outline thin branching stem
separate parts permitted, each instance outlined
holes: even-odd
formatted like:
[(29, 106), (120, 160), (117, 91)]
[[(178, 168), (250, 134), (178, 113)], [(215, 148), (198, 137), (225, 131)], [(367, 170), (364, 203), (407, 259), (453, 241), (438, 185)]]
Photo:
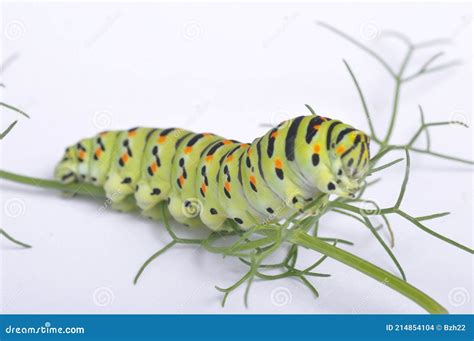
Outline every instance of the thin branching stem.
[(403, 200), (406, 190), (409, 178), (410, 172), (411, 163), (409, 154), (408, 149), (405, 150), (406, 156), (406, 162), (405, 173), (400, 192), (394, 207), (399, 208)]
[(344, 38), (361, 49), (363, 50), (374, 58), (393, 76), (395, 76), (395, 73), (385, 60), (379, 55), (375, 52), (364, 45), (362, 44), (358, 41), (345, 33), (330, 25), (326, 23), (319, 21), (318, 24), (323, 27)]
[(462, 62), (458, 60), (454, 60), (454, 61), (449, 62), (436, 66), (430, 68), (422, 69), (418, 71), (413, 74), (402, 79), (402, 82), (405, 83), (415, 79), (422, 75), (424, 75), (435, 72), (439, 71), (456, 66), (458, 66), (462, 64)]
[(28, 244), (22, 242), (14, 238), (10, 235), (3, 229), (0, 228), (0, 235), (2, 235), (8, 240), (13, 243), (25, 248), (32, 248), (32, 246)]
[(317, 115), (317, 114), (309, 104), (305, 104), (305, 107), (310, 111), (312, 115)]
[(133, 283), (136, 285), (140, 277), (146, 268), (152, 261), (171, 248), (178, 243), (174, 240), (173, 240), (146, 260), (140, 268), (135, 277)]
[(16, 107), (6, 103), (2, 102), (0, 102), (0, 106), (2, 106), (6, 108), (16, 112), (28, 118), (30, 118), (30, 116), (22, 110)]
[(18, 122), (19, 121), (15, 121), (11, 123), (0, 135), (0, 140), (2, 140), (8, 135)]
[(347, 62), (348, 61), (343, 60), (344, 63), (355, 85), (360, 98), (367, 121), (369, 126), (371, 137), (374, 141), (379, 142), (379, 140), (376, 135), (375, 131), (370, 114), (368, 108), (366, 101), (360, 86), (350, 66)]
[(373, 57), (383, 65), (386, 70), (394, 80), (395, 84), (394, 96), (390, 121), (385, 138), (381, 142), (375, 135), (375, 131), (372, 126), (373, 125), (370, 113), (364, 96), (358, 81), (347, 62), (345, 64), (356, 86), (369, 125), (371, 136), (376, 143), (380, 145), (378, 158), (374, 158), (372, 163), (375, 164), (376, 160), (388, 152), (392, 150), (408, 148), (411, 151), (433, 156), (444, 159), (469, 164), (474, 164), (474, 161), (430, 151), (430, 139), (427, 132), (427, 144), (428, 146), (426, 150), (412, 147), (412, 145), (391, 145), (390, 140), (394, 131), (399, 107), (401, 86), (406, 82), (432, 72), (440, 71), (453, 66), (460, 65), (459, 61), (450, 62), (436, 66), (429, 67), (434, 61), (440, 58), (442, 54), (438, 52), (425, 62), (419, 70), (410, 76), (404, 77), (405, 70), (412, 57), (414, 52), (419, 49), (436, 45), (447, 43), (447, 39), (440, 39), (414, 44), (404, 35), (398, 32), (388, 32), (386, 35), (397, 37), (407, 45), (407, 51), (397, 73), (395, 72), (382, 57), (372, 50), (352, 37), (330, 25), (323, 22), (318, 22), (319, 25), (344, 38)]
[(376, 230), (370, 221), (367, 217), (364, 217), (364, 221), (365, 221), (370, 230), (377, 240), (382, 246), (392, 260), (399, 271), (402, 277), (402, 279), (406, 281), (406, 276), (404, 271), (402, 267), (395, 256), (390, 249), (385, 243)]
[(450, 214), (450, 212), (440, 212), (442, 213), (438, 213), (425, 216), (416, 217), (415, 219), (419, 221), (430, 220), (440, 218), (446, 216)]
[(390, 167), (404, 160), (403, 158), (399, 158), (397, 159), (392, 161), (388, 163), (378, 167), (372, 169), (370, 173), (370, 175), (374, 174), (375, 173)]
[(402, 294), (418, 304), (430, 313), (437, 314), (446, 314), (447, 310), (430, 297), (405, 281), (391, 274), (371, 263), (350, 253), (311, 236), (301, 231), (295, 231), (290, 239), (293, 243), (319, 252), (362, 272)]

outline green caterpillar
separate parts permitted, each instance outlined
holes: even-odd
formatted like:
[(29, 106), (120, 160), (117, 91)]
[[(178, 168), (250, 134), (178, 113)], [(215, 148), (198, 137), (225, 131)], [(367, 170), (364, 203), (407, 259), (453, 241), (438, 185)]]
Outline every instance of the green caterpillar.
[(181, 129), (134, 128), (126, 131), (106, 131), (92, 138), (83, 139), (66, 149), (64, 157), (55, 170), (55, 178), (64, 183), (84, 182), (103, 187), (114, 208), (125, 210), (140, 208), (145, 216), (159, 220), (162, 212), (156, 205), (166, 199), (169, 212), (177, 222), (190, 226), (204, 225), (215, 231), (224, 229), (224, 222), (231, 218), (243, 229), (248, 229), (257, 224), (278, 221), (304, 208), (307, 203), (321, 193), (325, 193), (352, 198), (360, 188), (368, 170), (369, 158), (369, 136), (340, 121), (313, 115), (298, 117), (281, 123), (261, 137), (249, 144), (227, 139), (208, 133), (197, 134)]

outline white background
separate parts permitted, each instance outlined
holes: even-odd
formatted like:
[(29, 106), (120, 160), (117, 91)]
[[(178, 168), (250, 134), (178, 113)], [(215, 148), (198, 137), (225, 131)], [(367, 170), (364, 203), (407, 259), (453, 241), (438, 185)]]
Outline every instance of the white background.
[[(33, 119), (24, 119), (1, 144), (2, 168), (48, 179), (65, 146), (104, 129), (123, 129), (139, 125), (163, 127), (177, 126), (197, 131), (209, 131), (247, 142), (266, 132), (260, 123), (275, 123), (307, 112), (303, 103), (311, 103), (318, 113), (345, 121), (363, 129), (367, 127), (356, 91), (341, 60), (348, 59), (361, 83), (380, 131), (386, 128), (394, 85), (375, 61), (347, 42), (315, 24), (315, 20), (325, 21), (356, 37), (385, 55), (393, 65), (399, 62), (405, 47), (397, 40), (380, 37), (380, 30), (398, 29), (419, 41), (450, 36), (454, 44), (420, 51), (409, 70), (414, 70), (439, 49), (447, 51), (442, 60), (462, 59), (465, 65), (409, 83), (404, 89), (395, 140), (401, 143), (411, 136), (420, 122), (416, 105), (423, 104), (428, 121), (461, 119), (472, 123), (472, 59), (471, 48), (472, 12), (469, 5), (376, 4), (181, 4), (22, 4), (2, 4), (2, 61), (17, 54), (18, 58), (1, 74), (3, 100), (26, 110)], [(1, 239), (1, 306), (3, 313), (423, 313), (422, 309), (402, 296), (367, 277), (330, 259), (318, 269), (332, 274), (331, 278), (314, 280), (321, 296), (317, 301), (299, 281), (256, 282), (251, 290), (249, 310), (244, 308), (241, 288), (229, 297), (226, 308), (220, 308), (220, 294), (213, 285), (227, 287), (246, 271), (240, 263), (188, 247), (177, 247), (150, 265), (137, 286), (132, 286), (132, 278), (143, 261), (169, 240), (161, 224), (111, 211), (100, 212), (101, 203), (81, 198), (66, 199), (58, 193), (1, 182), (1, 226), (35, 248), (25, 251)], [(472, 313), (472, 256), (425, 234), (406, 221), (392, 217), (396, 241), (394, 252), (406, 271), (409, 282), (434, 297), (452, 313)], [(472, 248), (472, 167), (412, 154), (414, 167), (403, 208), (415, 216), (450, 210), (452, 215), (426, 223), (435, 230)], [(321, 234), (354, 240), (355, 246), (345, 248), (395, 273), (394, 265), (366, 228), (342, 217), (332, 215), (323, 219)], [(450, 126), (433, 129), (433, 149), (472, 159), (472, 130)], [(394, 203), (403, 175), (403, 163), (383, 173), (383, 182), (367, 193), (384, 207)], [(14, 113), (2, 109), (3, 130), (16, 117)], [(304, 264), (316, 258), (315, 253), (304, 253)]]

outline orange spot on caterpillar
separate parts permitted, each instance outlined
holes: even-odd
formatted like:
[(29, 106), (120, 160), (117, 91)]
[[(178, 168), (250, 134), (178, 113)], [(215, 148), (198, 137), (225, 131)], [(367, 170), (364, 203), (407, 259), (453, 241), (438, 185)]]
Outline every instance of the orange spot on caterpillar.
[(315, 153), (319, 154), (321, 150), (321, 148), (319, 144), (315, 144), (313, 147), (313, 149), (314, 153)]
[(281, 160), (277, 158), (275, 161), (275, 167), (279, 169), (281, 169), (283, 164), (282, 165), (282, 161)]
[(338, 154), (342, 154), (345, 150), (345, 147), (344, 146), (340, 146), (336, 149), (336, 153)]
[(205, 162), (209, 162), (212, 161), (213, 157), (213, 155), (207, 155), (205, 159), (207, 161)]
[(227, 155), (226, 162), (229, 162), (233, 160), (233, 155), (229, 155), (228, 157)]
[(158, 167), (157, 163), (156, 162), (152, 164), (151, 167), (152, 172), (155, 173), (157, 171)]
[(178, 179), (178, 180), (180, 184), (181, 187), (184, 183), (185, 181), (185, 180), (182, 174)]
[(251, 156), (253, 152), (253, 151), (250, 147), (247, 151), (248, 156)]
[(225, 182), (224, 187), (227, 191), (228, 192), (230, 193), (231, 187), (230, 182)]
[(185, 147), (184, 152), (184, 154), (188, 154), (191, 153), (192, 149), (192, 147)]
[(244, 143), (240, 145), (241, 148), (249, 146), (249, 144)]
[(86, 152), (82, 150), (80, 150), (79, 153), (79, 159), (83, 159), (81, 160), (85, 159)]
[(158, 140), (157, 138), (157, 143), (162, 144), (166, 141), (166, 136), (159, 136)]
[(128, 132), (128, 137), (132, 137), (136, 136), (137, 132), (136, 130), (133, 130)]
[(126, 154), (123, 154), (121, 157), (121, 159), (124, 165), (125, 164), (128, 162), (129, 158), (128, 154), (124, 153)]
[(98, 158), (100, 158), (101, 154), (102, 154), (102, 150), (101, 148), (97, 148), (95, 152), (95, 156)]
[(274, 131), (271, 135), (272, 138), (276, 138), (279, 134), (279, 132), (278, 131)]
[(249, 178), (249, 180), (255, 187), (256, 185), (256, 179), (252, 174)]
[(205, 192), (206, 194), (207, 186), (203, 183), (201, 187), (201, 190), (204, 194)]
[(228, 140), (224, 140), (223, 143), (224, 145), (228, 145), (232, 143), (232, 141)]
[(312, 127), (316, 130), (317, 130), (321, 127), (320, 126), (319, 124), (315, 125)]

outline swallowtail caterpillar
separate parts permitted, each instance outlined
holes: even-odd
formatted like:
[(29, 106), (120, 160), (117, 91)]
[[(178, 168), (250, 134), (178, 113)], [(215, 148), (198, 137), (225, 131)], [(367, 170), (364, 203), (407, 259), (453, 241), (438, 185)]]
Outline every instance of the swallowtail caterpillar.
[(94, 137), (83, 139), (66, 149), (65, 154), (55, 170), (55, 177), (63, 183), (84, 182), (103, 187), (114, 208), (126, 211), (139, 207), (145, 216), (158, 220), (163, 212), (157, 207), (160, 202), (167, 201), (169, 212), (176, 221), (189, 226), (204, 225), (215, 231), (223, 230), (227, 219), (233, 219), (241, 229), (248, 229), (262, 222), (268, 223), (281, 220), (303, 209), (307, 203), (321, 193), (333, 194), (344, 197), (353, 197), (361, 186), (369, 167), (369, 137), (364, 133), (340, 121), (314, 115), (297, 117), (281, 123), (251, 143), (241, 143), (208, 133), (194, 133), (180, 129), (135, 128), (124, 131), (111, 131), (103, 132)]

